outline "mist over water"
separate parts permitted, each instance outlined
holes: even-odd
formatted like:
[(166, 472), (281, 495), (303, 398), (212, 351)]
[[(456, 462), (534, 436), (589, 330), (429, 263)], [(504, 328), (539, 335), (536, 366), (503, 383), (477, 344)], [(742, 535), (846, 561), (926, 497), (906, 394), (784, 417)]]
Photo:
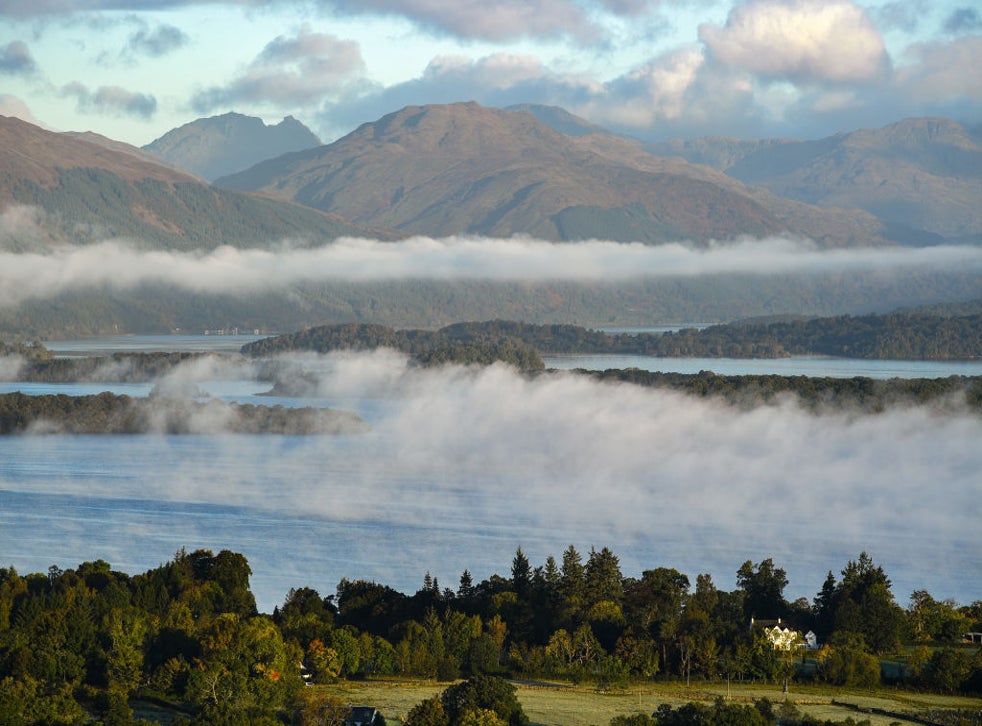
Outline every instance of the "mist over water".
[[(518, 544), (536, 565), (573, 543), (585, 555), (591, 546), (611, 546), (629, 577), (658, 566), (675, 567), (691, 576), (709, 571), (720, 588), (732, 589), (741, 562), (771, 557), (789, 573), (788, 597), (814, 597), (829, 569), (836, 573), (865, 549), (886, 569), (901, 605), (918, 588), (965, 603), (979, 598), (982, 558), (979, 490), (982, 467), (982, 419), (916, 407), (871, 416), (850, 412), (814, 416), (789, 403), (743, 411), (711, 401), (562, 374), (529, 380), (506, 368), (425, 370), (412, 368), (401, 354), (381, 352), (292, 358), (292, 365), (317, 374), (312, 401), (358, 410), (374, 427), (369, 435), (336, 437), (216, 436), (161, 437), (24, 437), (0, 439), (0, 563), (35, 572), (101, 557), (120, 569), (135, 573), (167, 561), (179, 547), (241, 550), (252, 566), (254, 591), (264, 611), (281, 602), (290, 587), (306, 585), (328, 595), (342, 577), (374, 579), (411, 593), (420, 587), (425, 570), (453, 589), (465, 567), (479, 580), (494, 572), (507, 576)], [(222, 374), (200, 366), (184, 372), (189, 380)]]
[(399, 280), (572, 281), (591, 282), (735, 274), (786, 274), (875, 272), (887, 277), (915, 271), (982, 272), (982, 248), (967, 246), (941, 246), (929, 248), (885, 248), (820, 249), (808, 240), (777, 237), (760, 239), (748, 238), (699, 244), (682, 241), (657, 245), (596, 240), (557, 243), (525, 238), (496, 239), (475, 237), (413, 238), (396, 242), (343, 238), (318, 246), (294, 246), (287, 241), (266, 249), (222, 247), (204, 253), (148, 250), (124, 240), (109, 240), (94, 245), (4, 251), (3, 218), (0, 214), (0, 305), (7, 306), (86, 289), (130, 290), (141, 285), (165, 284), (200, 293), (241, 295), (280, 290), (307, 283), (392, 281)]

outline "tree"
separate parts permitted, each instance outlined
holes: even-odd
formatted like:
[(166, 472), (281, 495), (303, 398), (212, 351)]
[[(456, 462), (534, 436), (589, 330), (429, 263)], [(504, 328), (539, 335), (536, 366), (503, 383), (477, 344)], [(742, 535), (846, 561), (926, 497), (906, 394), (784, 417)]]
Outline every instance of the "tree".
[(322, 689), (305, 689), (300, 694), (294, 710), (294, 718), (292, 722), (298, 726), (331, 726), (342, 723), (344, 718), (350, 713), (351, 708), (346, 701), (337, 696), (327, 694)]
[(862, 648), (847, 644), (833, 646), (824, 645), (817, 655), (817, 671), (819, 678), (834, 685), (872, 689), (880, 683), (881, 671), (878, 659), (867, 653)]
[(459, 721), (459, 726), (507, 726), (507, 722), (500, 718), (493, 710), (487, 709), (476, 709), (467, 711), (463, 714)]
[(592, 607), (602, 602), (609, 602), (620, 606), (623, 595), (623, 577), (619, 565), (619, 560), (609, 548), (603, 547), (599, 552), (592, 548), (585, 569), (585, 591), (588, 607)]
[(905, 622), (904, 612), (894, 601), (890, 586), (890, 581), (881, 567), (876, 566), (867, 552), (862, 552), (858, 561), (850, 561), (842, 572), (842, 579), (835, 591), (834, 631), (854, 633), (862, 637), (867, 647), (878, 653), (889, 652), (899, 647), (901, 635)]
[(275, 624), (265, 616), (243, 619), (233, 613), (224, 613), (213, 620), (201, 633), (201, 654), (190, 674), (186, 696), (210, 719), (246, 722), (250, 719), (260, 720), (275, 713), (300, 687), (296, 653), (286, 647)]
[(124, 703), (141, 682), (143, 673), (144, 655), (144, 641), (148, 632), (148, 624), (142, 613), (134, 608), (123, 610), (112, 610), (106, 618), (103, 627), (110, 641), (105, 653), (108, 690), (111, 694), (116, 694)]
[(564, 608), (570, 615), (576, 615), (583, 606), (585, 597), (585, 572), (580, 555), (573, 545), (569, 545), (562, 555), (560, 592)]
[(440, 700), (451, 724), (457, 726), (466, 712), (482, 709), (491, 710), (503, 721), (510, 726), (526, 726), (530, 723), (517, 698), (514, 686), (503, 679), (495, 676), (478, 675), (470, 678), (466, 681), (451, 686), (442, 693)]
[(653, 678), (659, 671), (659, 651), (657, 643), (645, 633), (636, 634), (634, 631), (628, 630), (618, 640), (615, 646), (614, 655), (627, 665), (633, 674), (647, 678)]
[(834, 627), (835, 615), (837, 604), (837, 587), (835, 577), (830, 569), (821, 589), (814, 599), (813, 604), (813, 611), (815, 618), (815, 624), (818, 636), (823, 640), (827, 640), (830, 636)]
[[(933, 653), (924, 666), (918, 680), (929, 688), (946, 693), (952, 693), (963, 689), (972, 671), (973, 665), (971, 654), (962, 651), (946, 648)], [(980, 664), (975, 664), (977, 669)]]
[(557, 591), (562, 580), (562, 575), (555, 559), (552, 555), (549, 555), (546, 560), (543, 571), (543, 579), (547, 588), (552, 592)]
[(661, 649), (661, 660), (662, 668), (668, 668), (670, 663), (669, 650), (674, 647), (680, 634), (680, 628), (685, 600), (689, 586), (688, 577), (672, 568), (658, 568), (644, 571), (640, 580), (631, 579), (626, 582), (624, 600), (625, 619), (658, 643)]
[(744, 591), (744, 612), (746, 617), (767, 618), (785, 617), (787, 606), (782, 593), (788, 582), (785, 570), (775, 567), (772, 559), (768, 558), (755, 565), (749, 559), (737, 570), (737, 586)]
[(513, 558), (511, 571), (512, 577), (512, 586), (515, 592), (522, 598), (526, 596), (529, 590), (531, 582), (531, 567), (529, 561), (519, 545)]
[(465, 569), (460, 576), (459, 585), (457, 593), (457, 597), (462, 600), (467, 600), (473, 596), (474, 590), (472, 577), (469, 570)]
[(442, 703), (439, 697), (434, 696), (415, 705), (409, 712), (406, 717), (405, 726), (449, 726), (450, 722)]

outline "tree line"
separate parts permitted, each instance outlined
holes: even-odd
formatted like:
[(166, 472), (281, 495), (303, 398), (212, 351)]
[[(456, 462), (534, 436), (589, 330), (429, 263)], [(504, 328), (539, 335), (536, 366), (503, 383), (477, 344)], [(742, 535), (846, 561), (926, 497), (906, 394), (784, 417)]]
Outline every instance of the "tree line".
[(62, 394), (31, 395), (16, 392), (0, 395), (0, 435), (32, 433), (93, 434), (140, 434), (151, 433), (188, 434), (220, 431), (232, 433), (297, 435), (353, 433), (368, 431), (368, 425), (354, 412), (310, 407), (259, 406), (226, 402), (214, 399), (202, 402), (190, 398), (153, 395), (147, 398), (138, 398), (106, 392), (85, 396), (70, 396)]
[[(556, 678), (612, 690), (640, 680), (732, 679), (776, 682), (792, 678), (851, 687), (872, 687), (884, 680), (934, 692), (982, 693), (982, 652), (959, 644), (963, 633), (982, 631), (982, 600), (964, 606), (917, 590), (905, 608), (895, 601), (887, 574), (865, 552), (828, 577), (814, 599), (786, 600), (787, 573), (770, 559), (740, 565), (733, 590), (719, 588), (707, 573), (691, 579), (675, 569), (658, 567), (625, 577), (612, 550), (592, 548), (585, 557), (571, 547), (535, 567), (518, 547), (507, 576), (495, 574), (477, 583), (465, 569), (456, 588), (444, 588), (427, 573), (419, 590), (410, 595), (369, 580), (344, 580), (326, 597), (310, 587), (293, 588), (271, 614), (259, 614), (248, 583), (252, 572), (244, 555), (228, 551), (180, 550), (172, 560), (142, 574), (127, 575), (101, 560), (22, 576), (12, 567), (0, 569), (0, 714), (21, 714), (6, 724), (81, 723), (92, 715), (106, 723), (132, 722), (131, 699), (137, 696), (169, 705), (178, 723), (303, 723), (315, 692), (304, 688), (305, 680), (327, 684), (341, 679), (394, 675), (453, 681), (464, 676), (470, 685), (438, 700), (444, 716), (422, 717), (438, 710), (436, 703), (420, 704), (413, 724), (460, 724), (465, 710), (490, 708), (473, 690), (506, 696), (496, 678)], [(763, 628), (751, 626), (751, 619), (782, 622), (818, 634), (818, 650), (777, 650)], [(655, 715), (658, 723), (677, 723), (669, 712)], [(522, 716), (497, 714), (506, 723), (523, 723)]]
[(895, 406), (926, 405), (959, 408), (982, 413), (982, 377), (953, 376), (936, 379), (874, 379), (867, 377), (846, 378), (772, 375), (720, 375), (708, 370), (693, 374), (649, 371), (633, 368), (577, 372), (600, 381), (621, 382), (647, 387), (674, 390), (704, 398), (718, 398), (740, 407), (747, 408), (778, 402), (790, 396), (806, 409), (816, 412), (850, 409), (868, 412), (881, 412)]
[(17, 380), (28, 382), (67, 383), (87, 381), (98, 382), (118, 382), (137, 383), (154, 381), (173, 371), (176, 366), (189, 364), (207, 358), (220, 362), (230, 362), (239, 357), (214, 353), (199, 353), (183, 351), (172, 352), (118, 353), (102, 356), (56, 357), (40, 341), (29, 345), (0, 343), (0, 357), (15, 356), (21, 359), (22, 363), (16, 375)]
[(400, 330), (376, 324), (351, 324), (322, 326), (257, 341), (244, 346), (241, 352), (256, 357), (297, 350), (322, 352), (350, 349), (360, 350), (389, 347), (417, 357), (435, 349), (457, 346), (509, 346), (518, 351), (532, 350), (539, 355), (566, 354), (603, 354), (687, 357), (774, 358), (805, 354), (874, 359), (962, 360), (982, 358), (982, 314), (948, 317), (927, 314), (895, 313), (887, 315), (845, 316), (762, 322), (741, 322), (661, 333), (610, 333), (567, 324), (536, 324), (498, 320), (476, 323), (457, 323), (434, 331), (414, 329)]

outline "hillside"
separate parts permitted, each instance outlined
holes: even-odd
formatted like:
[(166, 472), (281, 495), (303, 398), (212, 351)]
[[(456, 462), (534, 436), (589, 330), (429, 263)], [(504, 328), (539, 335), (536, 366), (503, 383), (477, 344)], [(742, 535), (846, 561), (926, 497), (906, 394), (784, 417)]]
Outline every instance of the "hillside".
[(267, 245), (287, 238), (321, 242), (343, 235), (362, 235), (366, 232), (338, 218), (311, 209), (266, 198), (213, 188), (191, 175), (157, 162), (125, 145), (90, 141), (85, 135), (53, 133), (14, 118), (0, 117), (0, 213), (14, 205), (26, 205), (40, 210), (38, 223), (25, 230), (4, 226), (0, 232), (0, 249), (20, 251), (60, 240), (82, 245), (116, 237), (130, 238), (152, 246), (186, 250), (211, 249), (224, 244), (239, 246)]
[(172, 164), (210, 181), (248, 168), (261, 161), (289, 153), (322, 145), (320, 139), (303, 124), (290, 115), (276, 125), (267, 125), (261, 119), (236, 113), (227, 113), (219, 116), (198, 119), (168, 132), (143, 148)]
[(979, 135), (950, 120), (938, 118), (907, 119), (879, 129), (865, 129), (813, 141), (775, 140), (748, 141), (723, 138), (707, 138), (648, 146), (653, 153), (681, 156), (692, 162), (711, 165), (744, 182), (761, 186), (779, 195), (823, 207), (858, 207), (892, 225), (892, 235), (915, 242), (982, 242), (982, 142)]
[(216, 180), (217, 185), (231, 189), (255, 191), (337, 214), (358, 224), (392, 228), (408, 234), (439, 236), (474, 234), (504, 237), (520, 234), (560, 241), (595, 238), (654, 243), (681, 239), (704, 240), (790, 232), (807, 236), (827, 246), (883, 243), (881, 224), (869, 215), (841, 210), (828, 210), (778, 198), (766, 190), (750, 187), (710, 168), (644, 153), (636, 142), (602, 134), (564, 135), (527, 113), (485, 108), (473, 103), (408, 107), (363, 126), (335, 143), (262, 162), (249, 170)]

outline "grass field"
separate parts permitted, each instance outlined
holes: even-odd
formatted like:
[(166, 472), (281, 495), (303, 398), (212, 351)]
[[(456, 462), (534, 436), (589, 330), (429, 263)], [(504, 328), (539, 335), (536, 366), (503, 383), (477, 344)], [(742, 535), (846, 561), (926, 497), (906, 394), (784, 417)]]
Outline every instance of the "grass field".
[[(688, 689), (682, 684), (649, 684), (624, 692), (604, 694), (585, 687), (543, 684), (517, 684), (517, 696), (534, 726), (606, 726), (613, 717), (641, 712), (651, 714), (662, 702), (676, 706), (694, 699), (710, 703), (718, 696), (727, 696), (727, 685), (723, 683), (694, 684)], [(832, 702), (853, 704), (864, 710), (874, 708), (897, 713), (922, 713), (930, 709), (982, 709), (982, 699), (919, 694), (901, 690), (881, 689), (874, 692), (838, 690), (833, 691), (826, 687), (793, 686), (787, 697), (802, 711), (821, 719), (843, 720), (849, 716), (858, 721), (868, 719), (873, 726), (886, 726), (899, 720), (895, 717), (858, 712)], [(444, 690), (448, 684), (414, 681), (362, 681), (323, 686), (326, 691), (351, 703), (376, 706), (383, 713), (389, 724), (397, 724), (415, 704)], [(785, 699), (780, 686), (730, 684), (729, 693), (731, 700), (745, 702), (766, 697), (778, 705)]]

